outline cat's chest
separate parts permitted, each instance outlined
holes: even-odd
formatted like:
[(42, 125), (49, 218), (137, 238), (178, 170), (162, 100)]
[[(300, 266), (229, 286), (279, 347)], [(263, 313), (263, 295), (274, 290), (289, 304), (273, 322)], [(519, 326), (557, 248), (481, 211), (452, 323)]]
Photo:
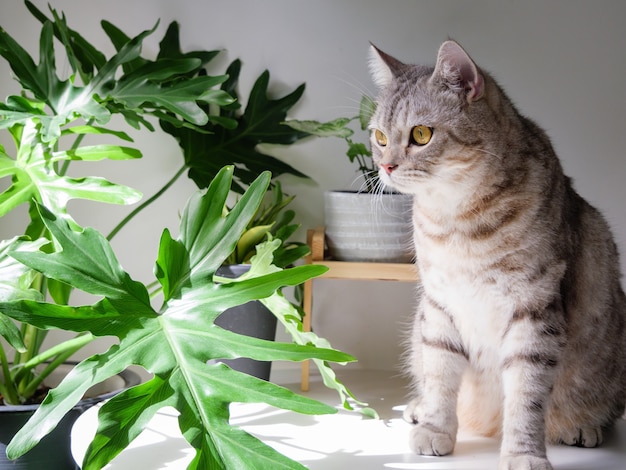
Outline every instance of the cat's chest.
[[(452, 250), (446, 250), (438, 256), (431, 251), (429, 257), (422, 257), (425, 266), (419, 268), (424, 291), (447, 310), (451, 316), (467, 350), (473, 362), (476, 357), (490, 351), (497, 356), (500, 342), (509, 323), (511, 314), (515, 311), (514, 298), (506, 281), (493, 279), (483, 273), (480, 269), (475, 269), (477, 264), (461, 257)], [(485, 356), (493, 360), (493, 355)]]
[[(491, 281), (487, 282), (479, 275), (471, 271), (466, 271), (461, 268), (455, 269), (453, 264), (434, 266), (422, 273), (422, 280), (425, 290), (432, 296), (452, 314), (458, 326), (468, 334), (491, 332), (495, 335), (500, 334), (507, 323), (509, 315), (514, 309), (513, 301), (506, 293), (506, 288), (499, 283)], [(462, 328), (465, 323), (466, 327)]]

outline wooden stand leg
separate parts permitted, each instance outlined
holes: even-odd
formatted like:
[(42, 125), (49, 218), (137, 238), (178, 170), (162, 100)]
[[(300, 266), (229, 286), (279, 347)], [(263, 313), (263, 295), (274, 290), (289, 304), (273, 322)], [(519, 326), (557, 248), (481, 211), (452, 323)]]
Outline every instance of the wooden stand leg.
[[(303, 324), (303, 332), (310, 332), (311, 330), (312, 295), (312, 281), (310, 280), (305, 282), (303, 290), (303, 309), (304, 313)], [(301, 390), (305, 392), (309, 390), (310, 360), (302, 361), (301, 376)]]
[[(324, 227), (317, 227), (319, 228), (307, 230), (307, 243), (311, 251), (310, 255), (306, 257), (306, 263), (311, 264), (315, 261), (322, 261), (324, 257)], [(303, 294), (303, 309), (304, 313), (303, 324), (303, 332), (310, 332), (312, 328), (312, 297), (313, 281), (310, 280), (304, 283)], [(302, 362), (301, 377), (301, 391), (309, 391), (310, 364), (310, 360)]]

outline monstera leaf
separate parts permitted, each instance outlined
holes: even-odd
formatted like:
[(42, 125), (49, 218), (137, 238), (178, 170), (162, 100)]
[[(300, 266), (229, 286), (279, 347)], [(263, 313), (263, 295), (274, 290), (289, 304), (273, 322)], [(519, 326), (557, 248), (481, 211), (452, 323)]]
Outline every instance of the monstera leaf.
[(233, 167), (221, 170), (206, 191), (199, 192), (191, 198), (182, 215), (179, 238), (173, 239), (166, 229), (162, 236), (155, 273), (162, 287), (164, 302), (158, 310), (151, 306), (147, 288), (131, 278), (120, 266), (106, 239), (95, 230), (73, 231), (66, 221), (41, 208), (42, 218), (62, 251), (49, 254), (38, 251), (13, 251), (12, 256), (24, 264), (51, 277), (103, 298), (94, 305), (71, 307), (30, 300), (1, 302), (0, 311), (10, 317), (45, 329), (58, 328), (80, 332), (87, 331), (96, 336), (117, 336), (119, 344), (78, 364), (59, 386), (50, 392), (35, 415), (21, 430), (8, 447), (7, 454), (14, 458), (26, 452), (48, 433), (89, 387), (133, 365), (141, 366), (155, 376), (150, 381), (119, 394), (102, 407), (98, 432), (87, 453), (82, 469), (98, 469), (105, 465), (134, 439), (153, 415), (163, 406), (173, 406), (180, 411), (179, 425), (184, 436), (196, 452), (190, 469), (223, 468), (293, 469), (302, 467), (229, 423), (229, 402), (261, 402), (307, 414), (334, 413), (334, 408), (298, 395), (286, 389), (233, 370), (222, 364), (207, 363), (211, 359), (249, 357), (260, 360), (301, 360), (312, 358), (322, 361), (345, 362), (353, 360), (351, 356), (328, 348), (266, 341), (239, 335), (222, 329), (214, 324), (215, 318), (227, 308), (271, 296), (282, 286), (298, 284), (325, 271), (324, 267), (310, 265), (283, 270), (270, 264), (265, 254), (254, 268), (255, 277), (231, 283), (213, 283), (213, 274), (234, 247), (239, 237), (256, 211), (269, 184), (270, 177), (267, 172), (258, 177), (226, 216), (223, 211), (232, 180)]

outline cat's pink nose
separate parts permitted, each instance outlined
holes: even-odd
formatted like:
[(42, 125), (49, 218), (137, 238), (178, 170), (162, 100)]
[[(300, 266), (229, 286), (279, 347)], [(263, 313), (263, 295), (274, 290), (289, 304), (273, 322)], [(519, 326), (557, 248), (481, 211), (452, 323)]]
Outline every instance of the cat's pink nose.
[(387, 174), (391, 174), (398, 166), (399, 165), (393, 164), (382, 164), (381, 167), (385, 170)]

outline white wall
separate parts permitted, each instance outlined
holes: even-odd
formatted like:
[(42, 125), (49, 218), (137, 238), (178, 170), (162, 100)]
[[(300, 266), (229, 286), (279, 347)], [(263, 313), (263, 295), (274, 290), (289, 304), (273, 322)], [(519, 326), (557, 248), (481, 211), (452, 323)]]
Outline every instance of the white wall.
[[(292, 117), (324, 120), (355, 113), (361, 92), (375, 92), (367, 73), (366, 59), (369, 40), (404, 61), (433, 63), (439, 43), (451, 36), (461, 42), (480, 65), (494, 74), (524, 113), (536, 119), (549, 133), (569, 175), (574, 178), (579, 192), (603, 210), (614, 229), (620, 248), (626, 253), (626, 168), (624, 146), (624, 111), (626, 107), (626, 34), (623, 28), (626, 6), (624, 1), (488, 1), (272, 0), (190, 1), (109, 0), (99, 3), (80, 0), (49, 0), (55, 9), (64, 10), (71, 26), (97, 45), (112, 50), (99, 26), (100, 19), (107, 19), (132, 36), (161, 20), (158, 31), (146, 44), (147, 53), (153, 53), (169, 22), (175, 18), (181, 26), (183, 48), (227, 49), (219, 63), (224, 66), (238, 56), (244, 61), (241, 85), (244, 97), (258, 74), (268, 67), (274, 81), (273, 89), (280, 93), (306, 81), (308, 90)], [(361, 367), (392, 368), (398, 363), (400, 333), (413, 308), (413, 286), (399, 284), (316, 281), (314, 328), (337, 346), (359, 357)], [(323, 190), (349, 187), (356, 177), (339, 141), (323, 140), (299, 144), (280, 155), (313, 179), (314, 183), (285, 178), (284, 187), (297, 197), (294, 207), (304, 228), (323, 224)], [(127, 271), (141, 280), (149, 279), (162, 226), (177, 228), (177, 215), (194, 186), (182, 180), (155, 206), (121, 234), (114, 244)], [(177, 146), (167, 135), (143, 133), (135, 137), (146, 161), (117, 163), (100, 167), (114, 180), (134, 186), (150, 196), (180, 166)], [(0, 24), (33, 52), (37, 50), (39, 25), (18, 0), (0, 3)], [(77, 204), (78, 221), (108, 231), (127, 209)], [(3, 61), (0, 65), (0, 93), (3, 97), (18, 90), (9, 77), (9, 68)], [(19, 216), (0, 221), (0, 235), (5, 236), (21, 228)], [(48, 0), (38, 0), (34, 3), (46, 11)]]

